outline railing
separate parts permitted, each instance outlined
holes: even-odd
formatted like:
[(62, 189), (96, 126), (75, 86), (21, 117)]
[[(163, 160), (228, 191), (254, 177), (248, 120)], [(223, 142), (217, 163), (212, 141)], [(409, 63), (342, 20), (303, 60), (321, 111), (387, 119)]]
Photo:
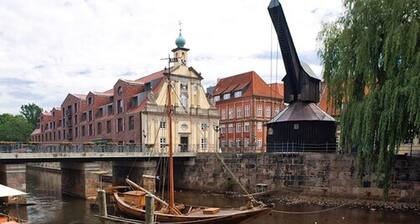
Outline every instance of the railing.
[(337, 148), (337, 143), (328, 143), (310, 144), (306, 143), (290, 142), (285, 142), (283, 143), (279, 143), (269, 144), (265, 145), (267, 152), (281, 152), (285, 153), (290, 152), (336, 152)]
[[(166, 154), (168, 151), (167, 145), (163, 146), (162, 148), (158, 145), (152, 148), (150, 145), (134, 144), (65, 144), (31, 144), (16, 143), (12, 144), (0, 144), (0, 153), (80, 153), (84, 152), (89, 153), (107, 153), (118, 152), (143, 153)], [(216, 145), (207, 145), (204, 149), (201, 144), (196, 145), (194, 144), (190, 144), (186, 146), (182, 145), (178, 145), (174, 147), (174, 153), (208, 152), (216, 152)]]

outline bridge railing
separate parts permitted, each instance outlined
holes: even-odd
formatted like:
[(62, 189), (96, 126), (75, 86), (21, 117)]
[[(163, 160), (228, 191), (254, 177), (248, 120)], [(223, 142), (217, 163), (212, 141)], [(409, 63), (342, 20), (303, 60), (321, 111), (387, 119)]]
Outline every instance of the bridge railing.
[[(167, 153), (168, 148), (167, 145), (160, 145), (153, 147), (148, 146), (150, 145), (134, 144), (42, 144), (10, 143), (8, 144), (0, 144), (0, 153), (87, 153), (91, 152), (100, 153), (110, 153), (117, 152), (124, 153), (122, 152), (133, 153), (156, 153), (158, 154), (163, 153)], [(217, 151), (216, 145), (206, 145), (197, 144), (181, 145), (181, 144), (174, 147), (174, 152), (177, 153), (204, 152), (213, 152)]]

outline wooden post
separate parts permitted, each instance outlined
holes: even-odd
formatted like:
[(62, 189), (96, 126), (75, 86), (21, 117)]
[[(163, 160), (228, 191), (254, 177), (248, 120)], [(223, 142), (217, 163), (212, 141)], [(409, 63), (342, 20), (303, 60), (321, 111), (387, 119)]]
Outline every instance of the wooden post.
[(146, 209), (145, 222), (147, 224), (154, 224), (154, 198), (151, 194), (147, 194), (145, 198), (145, 205)]
[(105, 217), (107, 216), (107, 211), (106, 198), (106, 194), (104, 190), (103, 189), (99, 189), (98, 192), (99, 209), (100, 216)]

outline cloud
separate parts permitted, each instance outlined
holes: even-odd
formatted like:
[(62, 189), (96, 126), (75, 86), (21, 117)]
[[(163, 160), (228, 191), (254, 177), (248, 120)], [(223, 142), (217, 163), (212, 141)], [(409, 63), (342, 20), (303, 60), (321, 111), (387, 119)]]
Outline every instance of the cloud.
[[(183, 34), (187, 42), (186, 47), (190, 48), (188, 63), (203, 74), (205, 86), (215, 83), (217, 78), (228, 76), (254, 70), (267, 80), (275, 73), (284, 75), (283, 62), (279, 62), (276, 70), (270, 69), (270, 61), (263, 57), (265, 52), (270, 52), (270, 43), (277, 43), (267, 11), (268, 1), (240, 0), (225, 1), (221, 0), (205, 1), (181, 0), (177, 1), (97, 0), (57, 0), (53, 1), (45, 0), (32, 1), (22, 0), (0, 0), (0, 89), (0, 112), (18, 113), (21, 104), (34, 102), (47, 109), (59, 105), (68, 93), (86, 93), (90, 91), (103, 91), (111, 88), (119, 78), (135, 79), (162, 69), (167, 63), (159, 59), (166, 57), (174, 45), (174, 41), (178, 34), (178, 20), (183, 21)], [(302, 58), (308, 60), (316, 74), (321, 69), (316, 58), (316, 38), (323, 20), (332, 21), (341, 11), (341, 0), (306, 1), (304, 5), (299, 1), (283, 0), (282, 3), (297, 50)], [(17, 88), (12, 90), (11, 85)]]

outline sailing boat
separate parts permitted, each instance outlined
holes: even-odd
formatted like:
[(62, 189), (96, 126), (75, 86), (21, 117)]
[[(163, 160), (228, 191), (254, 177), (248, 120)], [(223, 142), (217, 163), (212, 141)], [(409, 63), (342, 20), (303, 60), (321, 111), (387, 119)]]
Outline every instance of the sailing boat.
[(174, 168), (173, 161), (172, 124), (173, 108), (171, 100), (172, 92), (172, 88), (170, 76), (170, 63), (176, 61), (177, 59), (168, 58), (167, 86), (167, 104), (168, 130), (169, 141), (168, 148), (168, 161), (169, 171), (168, 175), (169, 181), (169, 201), (168, 203), (157, 197), (152, 194), (145, 189), (126, 178), (127, 183), (136, 190), (122, 193), (117, 192), (113, 193), (118, 210), (128, 216), (141, 220), (145, 220), (145, 198), (146, 194), (150, 194), (156, 199), (155, 208), (155, 213), (156, 221), (160, 223), (197, 223), (201, 224), (222, 223), (238, 223), (271, 212), (270, 208), (261, 202), (256, 201), (251, 195), (249, 203), (246, 206), (236, 209), (231, 208), (227, 209), (204, 207), (206, 206), (193, 206), (181, 204), (175, 204), (174, 189)]

